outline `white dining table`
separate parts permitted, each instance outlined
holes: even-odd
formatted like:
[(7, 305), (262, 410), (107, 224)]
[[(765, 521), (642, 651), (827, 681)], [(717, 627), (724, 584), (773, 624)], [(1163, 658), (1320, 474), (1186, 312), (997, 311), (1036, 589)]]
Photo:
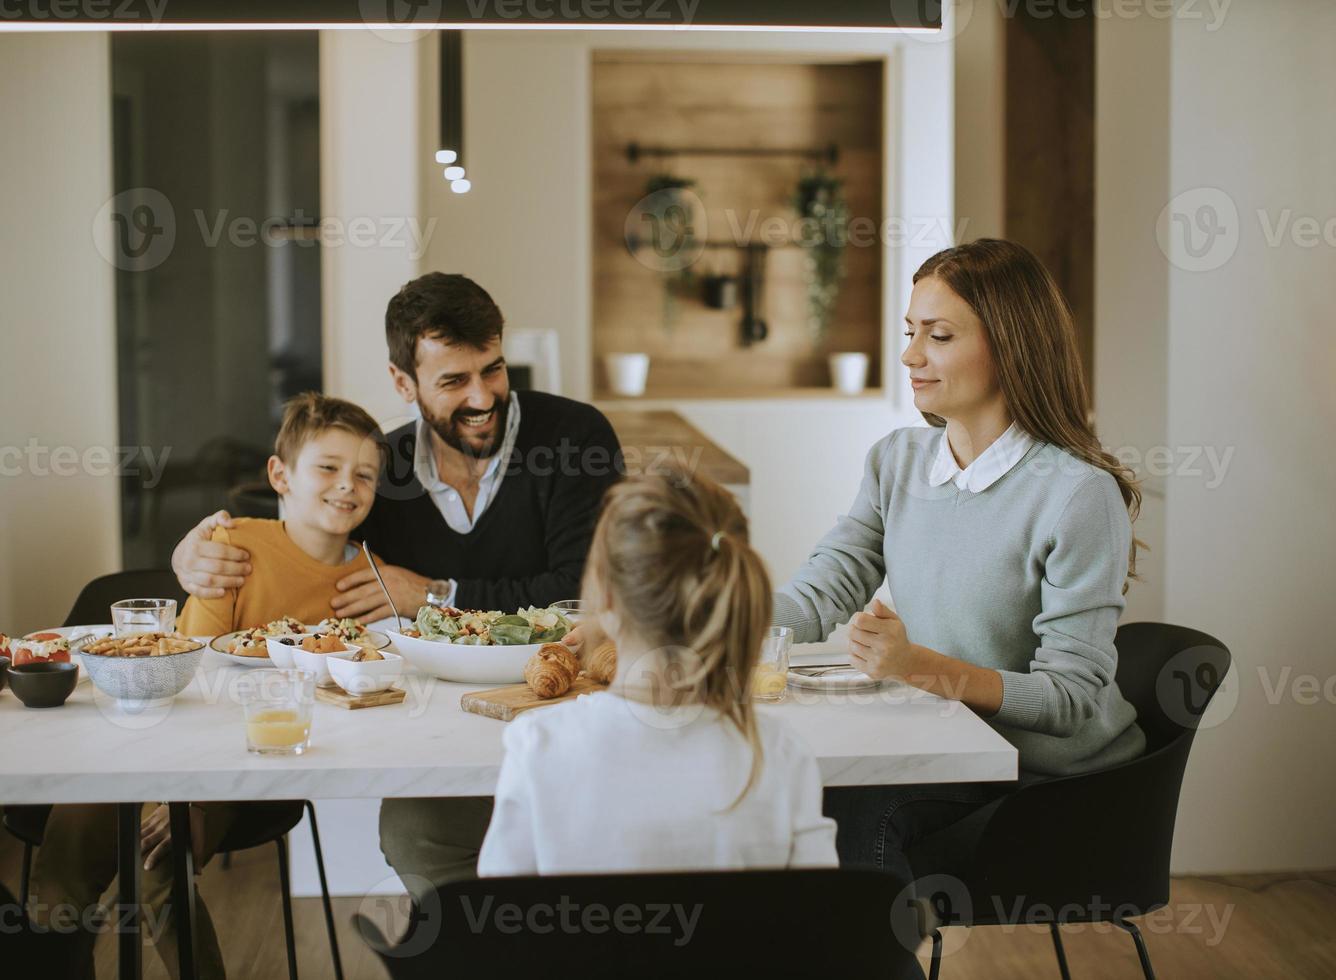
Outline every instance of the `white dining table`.
[[(167, 706), (127, 712), (83, 678), (62, 708), (28, 710), (7, 690), (0, 697), (0, 804), (55, 803), (121, 803), (121, 843), (135, 849), (138, 811), (127, 805), (143, 800), (190, 801), (334, 799), (492, 795), (499, 772), (505, 723), (461, 710), (461, 695), (489, 686), (449, 683), (410, 670), (400, 682), (407, 692), (403, 703), (355, 710), (316, 702), (309, 750), (301, 756), (261, 756), (248, 753), (237, 684), (248, 671), (208, 651), (192, 683)], [(843, 786), (1016, 780), (1018, 763), (1016, 749), (964, 705), (896, 683), (874, 690), (826, 693), (790, 687), (784, 703), (760, 705), (760, 711), (786, 720), (811, 746), (826, 786)], [(841, 643), (795, 645), (793, 663), (848, 661)], [(132, 953), (123, 942), (122, 976), (138, 973), (138, 943)], [(138, 907), (138, 881), (122, 882), (121, 903)], [(134, 858), (123, 855), (122, 869), (138, 868)], [(188, 830), (182, 805), (175, 826)]]

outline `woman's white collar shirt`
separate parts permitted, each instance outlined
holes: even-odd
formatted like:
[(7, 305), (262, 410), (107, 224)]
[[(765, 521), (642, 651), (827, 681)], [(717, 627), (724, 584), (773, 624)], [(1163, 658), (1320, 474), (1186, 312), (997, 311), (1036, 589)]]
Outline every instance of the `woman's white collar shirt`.
[(1014, 467), (1035, 444), (1035, 440), (1014, 423), (963, 470), (959, 467), (952, 453), (945, 427), (941, 431), (937, 452), (928, 477), (929, 486), (938, 487), (952, 480), (959, 489), (975, 493), (984, 491)]

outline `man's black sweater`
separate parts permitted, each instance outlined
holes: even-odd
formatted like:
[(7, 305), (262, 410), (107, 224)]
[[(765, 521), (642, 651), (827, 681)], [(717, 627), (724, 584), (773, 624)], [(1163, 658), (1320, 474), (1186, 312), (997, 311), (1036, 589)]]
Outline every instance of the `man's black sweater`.
[(453, 531), (413, 472), (417, 423), (410, 423), (389, 433), (390, 459), (383, 474), (373, 508), (358, 532), (384, 562), (404, 567), (433, 579), (455, 578), (457, 607), (512, 612), (527, 605), (542, 606), (579, 596), (584, 565), (604, 493), (625, 471), (618, 439), (606, 418), (593, 406), (546, 393), (527, 391), (517, 394), (521, 404), (519, 428), (498, 492), (468, 534)]

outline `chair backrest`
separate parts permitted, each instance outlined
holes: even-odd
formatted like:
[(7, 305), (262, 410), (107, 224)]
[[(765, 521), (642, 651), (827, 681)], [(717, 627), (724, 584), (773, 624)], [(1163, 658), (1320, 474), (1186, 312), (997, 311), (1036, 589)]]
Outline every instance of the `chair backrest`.
[(267, 480), (245, 482), (230, 487), (227, 492), (228, 510), (233, 517), (245, 517), (269, 519), (279, 519), (281, 498)]
[(918, 946), (918, 919), (897, 878), (878, 871), (814, 870), (594, 875), (481, 879), (442, 887), (420, 911), (417, 923), (397, 946), (389, 947), (377, 926), (359, 914), (356, 921), (364, 938), (380, 956), (392, 978), (487, 975), (489, 979), (549, 977), (613, 978), (699, 975), (786, 976), (921, 977), (911, 951)]
[(1080, 908), (1070, 920), (1107, 918), (1110, 907), (1100, 911), (1095, 900), (1148, 912), (1168, 902), (1170, 860), (1180, 789), (1197, 724), (1230, 668), (1230, 652), (1215, 638), (1193, 629), (1158, 623), (1132, 623), (1119, 628), (1116, 639), (1119, 656), (1117, 683), (1137, 714), (1148, 744), (1141, 757), (1101, 770), (1032, 783), (972, 815), (951, 831), (974, 843), (969, 854), (962, 855), (950, 833), (935, 836), (919, 849), (921, 866), (949, 867), (952, 860), (962, 861), (970, 888), (972, 922), (1023, 921), (1037, 909)]
[(1118, 654), (1117, 683), (1124, 696), (1137, 711), (1138, 723), (1147, 737), (1147, 753), (1153, 752), (1186, 733), (1195, 731), (1202, 715), (1226, 676), (1232, 659), (1229, 651), (1220, 641), (1200, 631), (1164, 623), (1140, 622), (1120, 626), (1115, 638)]
[(179, 614), (187, 596), (173, 573), (168, 569), (146, 569), (119, 572), (101, 576), (88, 583), (81, 591), (65, 621), (64, 626), (102, 624), (110, 621), (110, 604), (128, 598), (171, 598), (177, 600)]

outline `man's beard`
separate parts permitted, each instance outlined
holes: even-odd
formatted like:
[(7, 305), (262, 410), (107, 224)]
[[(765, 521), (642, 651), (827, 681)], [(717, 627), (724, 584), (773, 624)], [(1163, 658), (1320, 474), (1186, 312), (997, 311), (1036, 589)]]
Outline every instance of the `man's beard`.
[(496, 455), (504, 441), (509, 403), (509, 396), (495, 398), (493, 405), (495, 410), (493, 436), (481, 445), (473, 445), (465, 441), (465, 434), (469, 431), (460, 420), (465, 416), (476, 414), (476, 410), (461, 409), (454, 412), (448, 420), (441, 419), (433, 414), (428, 407), (419, 400), (419, 408), (424, 419), (446, 444), (472, 459), (486, 459)]

